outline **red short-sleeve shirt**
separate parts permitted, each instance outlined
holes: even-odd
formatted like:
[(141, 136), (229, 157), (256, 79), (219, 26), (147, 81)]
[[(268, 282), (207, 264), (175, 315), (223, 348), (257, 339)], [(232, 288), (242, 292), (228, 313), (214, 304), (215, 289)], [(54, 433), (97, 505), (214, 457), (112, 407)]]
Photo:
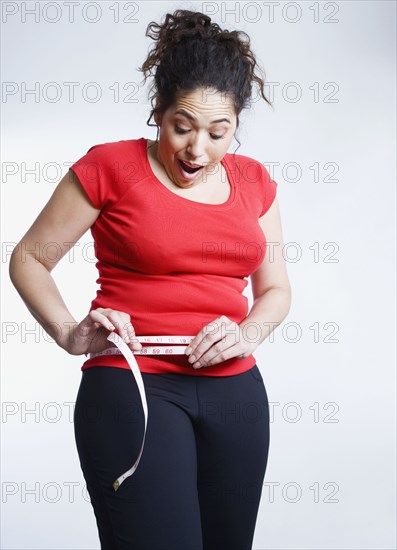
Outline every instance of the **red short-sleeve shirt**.
[[(195, 335), (207, 324), (223, 315), (239, 324), (248, 314), (248, 298), (242, 294), (248, 283), (248, 277), (259, 267), (266, 253), (266, 238), (257, 220), (266, 213), (275, 199), (277, 184), (260, 162), (244, 155), (228, 153), (221, 159), (231, 186), (230, 197), (223, 204), (206, 204), (190, 200), (174, 193), (156, 178), (147, 159), (147, 138), (138, 138), (95, 145), (70, 167), (77, 176), (93, 205), (102, 210), (91, 228), (99, 276), (96, 282), (100, 287), (91, 303), (90, 310), (100, 307), (123, 311), (130, 314), (136, 336), (161, 335)], [(232, 358), (218, 364), (194, 370), (185, 355), (152, 356), (134, 355), (141, 372), (154, 373), (174, 372), (199, 376), (226, 376), (242, 373), (256, 364), (253, 354), (244, 359)], [(88, 358), (82, 366), (82, 370), (99, 365), (131, 369), (122, 354)]]

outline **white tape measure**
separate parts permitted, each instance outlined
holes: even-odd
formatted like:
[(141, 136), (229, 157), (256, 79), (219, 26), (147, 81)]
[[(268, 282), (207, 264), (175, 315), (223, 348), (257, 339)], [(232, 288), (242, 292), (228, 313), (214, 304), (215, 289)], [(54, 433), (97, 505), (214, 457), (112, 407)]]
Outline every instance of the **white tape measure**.
[(123, 355), (127, 361), (134, 375), (139, 390), (143, 408), (145, 420), (144, 434), (140, 451), (137, 459), (133, 466), (113, 482), (113, 487), (115, 491), (119, 488), (123, 481), (135, 472), (139, 463), (143, 450), (146, 435), (148, 412), (145, 390), (143, 381), (139, 367), (133, 355), (169, 355), (184, 354), (188, 344), (194, 339), (194, 336), (140, 336), (136, 337), (140, 343), (153, 343), (157, 344), (182, 343), (186, 345), (180, 346), (143, 346), (141, 350), (137, 351), (132, 351), (117, 333), (112, 332), (108, 335), (107, 339), (115, 344), (117, 347), (107, 348), (101, 352), (90, 353), (90, 358), (102, 355)]

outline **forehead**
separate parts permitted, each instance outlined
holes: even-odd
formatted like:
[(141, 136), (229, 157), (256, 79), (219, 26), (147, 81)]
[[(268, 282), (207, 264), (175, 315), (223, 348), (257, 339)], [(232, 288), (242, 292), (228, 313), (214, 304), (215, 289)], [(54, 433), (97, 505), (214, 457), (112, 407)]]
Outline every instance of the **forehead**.
[(234, 104), (230, 93), (217, 91), (215, 90), (201, 88), (191, 92), (177, 94), (176, 99), (173, 105), (170, 109), (171, 114), (181, 114), (189, 118), (189, 114), (194, 116), (203, 116), (216, 114), (222, 114), (230, 117), (234, 117)]

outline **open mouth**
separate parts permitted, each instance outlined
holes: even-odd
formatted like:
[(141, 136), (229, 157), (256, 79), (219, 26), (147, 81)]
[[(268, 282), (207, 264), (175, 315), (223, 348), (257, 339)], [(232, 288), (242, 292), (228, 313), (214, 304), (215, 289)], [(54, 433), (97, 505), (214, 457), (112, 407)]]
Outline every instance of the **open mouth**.
[(202, 166), (198, 166), (195, 168), (192, 167), (188, 165), (180, 159), (178, 159), (178, 161), (181, 167), (186, 173), (191, 174), (195, 173), (202, 169), (204, 167)]

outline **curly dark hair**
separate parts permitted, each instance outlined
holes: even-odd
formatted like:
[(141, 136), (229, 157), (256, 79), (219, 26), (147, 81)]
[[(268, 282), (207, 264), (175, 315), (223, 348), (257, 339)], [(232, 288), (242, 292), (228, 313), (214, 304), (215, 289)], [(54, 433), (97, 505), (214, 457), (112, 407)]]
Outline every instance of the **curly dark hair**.
[(155, 45), (150, 51), (142, 66), (137, 68), (144, 74), (144, 84), (154, 69), (154, 82), (150, 89), (152, 110), (146, 124), (153, 126), (149, 121), (155, 112), (162, 114), (174, 103), (176, 94), (193, 91), (199, 88), (208, 88), (228, 94), (232, 99), (237, 120), (237, 128), (239, 124), (238, 117), (242, 110), (250, 105), (253, 81), (259, 85), (260, 93), (264, 100), (271, 105), (264, 92), (264, 80), (255, 73), (256, 68), (264, 74), (250, 48), (250, 37), (243, 31), (235, 31), (222, 30), (218, 24), (211, 21), (210, 17), (200, 12), (178, 9), (173, 14), (167, 13), (163, 25), (153, 21), (148, 24), (145, 35), (156, 41)]

